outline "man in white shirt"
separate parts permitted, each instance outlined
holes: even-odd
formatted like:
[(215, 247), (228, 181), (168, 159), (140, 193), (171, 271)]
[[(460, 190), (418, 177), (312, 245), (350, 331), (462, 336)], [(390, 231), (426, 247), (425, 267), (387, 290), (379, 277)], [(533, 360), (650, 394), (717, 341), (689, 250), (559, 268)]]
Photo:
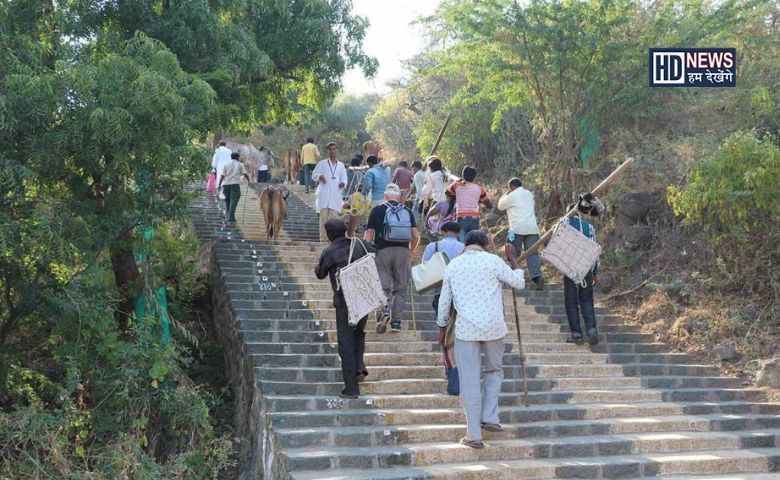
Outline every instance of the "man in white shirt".
[(342, 190), (347, 186), (347, 173), (344, 164), (337, 159), (337, 145), (332, 142), (327, 145), (328, 158), (320, 161), (316, 166), (312, 174), (312, 180), (319, 183), (316, 192), (316, 201), (319, 211), (320, 241), (324, 242), (328, 241), (327, 235), (324, 226), (328, 219), (333, 218), (337, 218), (344, 202), (343, 201)]
[(271, 181), (269, 166), (273, 163), (273, 159), (272, 154), (266, 146), (262, 145), (259, 149), (258, 161), (257, 166), (257, 182), (262, 183), (267, 183)]
[[(473, 448), (484, 448), (481, 430), (502, 431), (498, 415), (498, 401), (503, 379), (502, 361), (504, 352), (504, 339), (508, 331), (504, 317), (502, 282), (514, 288), (523, 288), (525, 284), (523, 270), (513, 270), (500, 258), (484, 250), (489, 241), (486, 233), (481, 230), (473, 230), (466, 236), (466, 249), (450, 262), (445, 270), (438, 310), (439, 342), (444, 345), (451, 304), (455, 307), (457, 314), (455, 325), (455, 357), (458, 370), (461, 397), (467, 420), (467, 433), (460, 443)], [(484, 389), (480, 391), (481, 354), (485, 357)]]
[(229, 222), (236, 222), (235, 213), (238, 202), (241, 196), (240, 182), (242, 175), (249, 182), (250, 178), (244, 165), (239, 161), (240, 155), (238, 152), (233, 152), (229, 161), (221, 167), (223, 168), (219, 173), (219, 184), (218, 188), (222, 189), (225, 199)]
[[(231, 150), (226, 147), (226, 141), (220, 141), (217, 149), (216, 149), (212, 159), (211, 167), (213, 172), (219, 177), (220, 173), (222, 169), (231, 159)], [(221, 190), (217, 190), (219, 191), (219, 196), (222, 200), (225, 198)]]
[[(522, 181), (518, 178), (512, 178), (508, 184), (510, 191), (501, 197), (497, 205), (498, 209), (507, 212), (510, 230), (507, 235), (507, 242), (505, 246), (505, 254), (512, 268), (518, 268), (516, 257), (523, 249), (528, 249), (539, 240), (539, 230), (534, 209), (534, 198), (531, 192), (522, 187)], [(530, 277), (536, 290), (542, 290), (544, 283), (540, 268), (540, 258), (538, 252), (533, 252), (527, 259), (527, 264)]]
[(421, 211), (423, 199), (423, 194), (426, 176), (426, 172), (423, 168), (421, 161), (417, 160), (412, 163), (412, 170), (414, 174), (413, 179), (413, 191), (415, 200), (413, 209), (418, 225), (421, 225)]

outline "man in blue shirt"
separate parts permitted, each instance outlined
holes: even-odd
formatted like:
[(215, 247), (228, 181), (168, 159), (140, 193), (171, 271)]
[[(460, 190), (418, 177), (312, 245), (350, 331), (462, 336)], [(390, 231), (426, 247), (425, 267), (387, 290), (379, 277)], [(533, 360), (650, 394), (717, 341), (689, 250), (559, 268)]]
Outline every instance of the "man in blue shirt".
[(379, 165), (377, 156), (369, 155), (366, 160), (369, 169), (366, 173), (364, 179), (364, 187), (363, 191), (371, 201), (371, 208), (375, 207), (384, 203), (384, 198), (385, 190), (390, 181), (389, 174), (387, 170)]
[[(427, 245), (422, 258), (423, 262), (430, 260), (437, 251), (442, 252), (447, 256), (448, 261), (453, 259), (459, 255), (465, 248), (464, 244), (459, 241), (459, 237), (461, 229), (457, 222), (447, 222), (440, 229), (442, 236), (441, 240), (431, 243)], [(450, 368), (445, 360), (445, 365), (447, 381), (447, 393), (451, 395), (459, 395), (460, 390), (459, 384), (457, 367)], [(441, 288), (434, 289), (434, 295), (432, 304), (436, 316), (438, 316), (438, 305), (441, 292)]]
[[(563, 280), (565, 309), (572, 336), (565, 341), (579, 345), (584, 343), (582, 328), (580, 324), (580, 313), (585, 326), (588, 343), (593, 346), (598, 344), (598, 331), (593, 298), (593, 287), (596, 282), (599, 268), (599, 260), (584, 279), (584, 285), (577, 284), (565, 275)], [(569, 224), (595, 242), (596, 241), (595, 228), (587, 219), (598, 217), (604, 210), (604, 204), (590, 192), (581, 195), (576, 205), (578, 213), (569, 219)], [(576, 204), (570, 204), (565, 211), (570, 211)]]

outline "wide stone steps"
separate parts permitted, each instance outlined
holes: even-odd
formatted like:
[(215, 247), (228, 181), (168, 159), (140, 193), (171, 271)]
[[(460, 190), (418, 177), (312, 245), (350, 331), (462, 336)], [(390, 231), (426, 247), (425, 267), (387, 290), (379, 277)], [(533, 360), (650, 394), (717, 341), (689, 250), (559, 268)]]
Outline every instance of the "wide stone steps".
[[(526, 366), (526, 374), (529, 379), (573, 377), (586, 378), (609, 378), (621, 375), (636, 375), (647, 376), (651, 375), (673, 377), (694, 377), (699, 378), (717, 373), (715, 367), (698, 365), (623, 365), (601, 364), (565, 365), (537, 365), (531, 364)], [(270, 381), (279, 380), (284, 381), (319, 382), (340, 381), (342, 373), (340, 367), (283, 367), (265, 365), (257, 368), (257, 372)], [(425, 378), (439, 378), (442, 374), (442, 365), (375, 365), (370, 369), (371, 375), (382, 379)], [(514, 378), (520, 375), (520, 365), (504, 364), (503, 371), (506, 378)]]
[(450, 463), (496, 461), (509, 458), (516, 459), (523, 458), (546, 459), (577, 457), (581, 458), (609, 456), (689, 452), (700, 450), (706, 450), (774, 447), (780, 436), (780, 430), (762, 430), (752, 432), (729, 433), (695, 432), (644, 433), (580, 437), (561, 437), (554, 439), (493, 439), (489, 448), (477, 450), (462, 446), (453, 447), (453, 441), (426, 443), (405, 446), (383, 445), (317, 448), (287, 449), (282, 459), (288, 463), (288, 470), (322, 470), (359, 465), (391, 465), (426, 466)]
[[(347, 466), (343, 469), (333, 468), (326, 471), (306, 471), (293, 473), (292, 478), (296, 480), (342, 480), (371, 479), (380, 480), (403, 479), (412, 480), (423, 479), (472, 480), (548, 479), (565, 478), (586, 478), (590, 479), (655, 477), (662, 475), (694, 473), (720, 475), (727, 473), (753, 472), (758, 473), (774, 471), (780, 456), (780, 448), (757, 448), (748, 450), (707, 450), (692, 452), (666, 453), (655, 453), (638, 455), (579, 457), (540, 460), (529, 459), (455, 463), (423, 467), (396, 467), (393, 463), (353, 469)], [(374, 467), (370, 472), (365, 469)]]
[[(357, 400), (338, 398), (342, 383), (330, 282), (314, 278), (314, 267), (325, 244), (318, 242), (318, 221), (311, 194), (304, 194), (301, 187), (291, 187), (288, 217), (278, 242), (266, 242), (264, 224), (255, 195), (242, 196), (236, 225), (224, 223), (223, 203), (205, 195), (193, 201), (192, 210), (197, 234), (213, 243), (212, 260), (244, 350), (245, 367), (256, 379), (258, 430), (255, 444), (261, 445), (266, 479), (480, 479), (625, 478), (709, 478), (757, 480), (780, 477), (780, 404), (768, 403), (762, 389), (746, 388), (741, 379), (720, 376), (718, 367), (701, 363), (695, 356), (675, 352), (627, 319), (598, 306), (599, 345), (567, 345), (568, 328), (561, 289), (551, 284), (545, 291), (515, 290), (526, 362), (530, 407), (525, 407), (513, 313), (512, 291), (506, 288), (503, 299), (508, 328), (499, 416), (506, 431), (485, 434), (486, 449), (474, 450), (456, 443), (465, 433), (465, 418), (459, 398), (446, 395), (442, 354), (437, 339), (430, 294), (409, 293), (401, 332), (377, 335), (373, 316), (367, 324), (365, 359), (369, 373)], [(417, 264), (421, 249), (412, 257)]]
[[(257, 365), (268, 367), (340, 367), (339, 359), (330, 354), (251, 353), (253, 359)], [(422, 352), (412, 355), (399, 356), (395, 353), (372, 352), (364, 355), (365, 365), (370, 366), (384, 366), (388, 365), (407, 366), (443, 365), (443, 355), (438, 352)], [(545, 353), (526, 353), (526, 360), (528, 365), (563, 365), (568, 361), (582, 365), (616, 363), (606, 354), (597, 354), (589, 352)], [(624, 362), (623, 366), (645, 365), (649, 364), (661, 366), (668, 365), (681, 365), (705, 368), (712, 374), (716, 371), (713, 366), (695, 364), (696, 359), (683, 354), (678, 357), (671, 355), (667, 358), (654, 354), (641, 354), (636, 356), (639, 360)], [(505, 353), (503, 359), (504, 365), (518, 365), (520, 360), (518, 353)], [(258, 351), (268, 351), (258, 347)]]
[[(665, 376), (648, 376), (644, 377), (581, 377), (559, 378), (528, 378), (527, 385), (529, 391), (597, 389), (653, 388), (735, 388), (740, 382), (736, 379), (720, 377), (687, 377)], [(372, 381), (368, 380), (361, 385), (361, 391), (367, 394), (383, 393), (410, 394), (443, 392), (446, 383), (440, 370), (440, 376), (436, 378), (392, 378)], [(307, 383), (296, 380), (283, 381), (260, 379), (262, 391), (268, 394), (331, 395), (338, 395), (343, 385), (342, 381)], [(522, 390), (523, 385), (520, 379), (503, 379), (501, 392), (517, 392)]]
[[(703, 417), (687, 415), (658, 415), (648, 422), (646, 417), (630, 417), (545, 421), (541, 421), (535, 424), (506, 422), (504, 432), (484, 435), (486, 440), (538, 437), (552, 439), (564, 435), (590, 437), (594, 432), (602, 434), (616, 434), (683, 431), (708, 432), (733, 431), (734, 423), (723, 423), (724, 416)], [(437, 423), (418, 423), (410, 425), (349, 426), (336, 429), (303, 427), (276, 427), (281, 445), (285, 448), (357, 447), (409, 445), (434, 441), (456, 443), (462, 435), (464, 423)], [(757, 428), (777, 428), (778, 422), (768, 417), (755, 417), (748, 421)]]
[[(520, 406), (503, 406), (499, 408), (499, 417), (505, 425), (521, 424), (514, 428), (508, 426), (508, 431), (516, 430), (515, 436), (523, 437), (550, 425), (536, 425), (535, 422), (554, 422), (580, 420), (604, 420), (615, 421), (621, 418), (640, 418), (647, 423), (657, 423), (662, 417), (691, 415), (684, 420), (690, 425), (710, 425), (713, 430), (735, 430), (749, 426), (753, 428), (780, 428), (780, 417), (777, 410), (766, 404), (730, 403), (722, 406), (700, 403), (669, 403), (648, 402), (641, 404), (588, 404), (583, 406), (567, 404), (550, 405), (547, 409), (545, 405)], [(465, 417), (461, 407), (450, 408), (347, 410), (335, 408), (318, 411), (290, 412), (269, 412), (270, 417), (275, 428), (315, 428), (385, 426), (410, 426), (434, 423), (452, 425), (465, 428)], [(625, 422), (617, 422), (618, 427)]]
[[(635, 404), (646, 402), (678, 402), (686, 404), (690, 414), (694, 414), (706, 411), (713, 405), (719, 405), (723, 408), (733, 409), (740, 408), (744, 405), (777, 405), (764, 403), (761, 389), (647, 389), (591, 390), (584, 389), (570, 391), (562, 390), (551, 392), (529, 392), (529, 404), (536, 405), (574, 404), (579, 405), (606, 403)], [(458, 397), (441, 394), (395, 395), (391, 394), (362, 395), (358, 400), (336, 398), (329, 396), (297, 396), (267, 395), (265, 404), (269, 412), (321, 411), (334, 408), (350, 410), (363, 409), (435, 409), (460, 407), (461, 403)], [(520, 406), (523, 401), (523, 395), (519, 393), (502, 393), (499, 397), (499, 406)], [(697, 405), (701, 405), (701, 410), (696, 410)]]

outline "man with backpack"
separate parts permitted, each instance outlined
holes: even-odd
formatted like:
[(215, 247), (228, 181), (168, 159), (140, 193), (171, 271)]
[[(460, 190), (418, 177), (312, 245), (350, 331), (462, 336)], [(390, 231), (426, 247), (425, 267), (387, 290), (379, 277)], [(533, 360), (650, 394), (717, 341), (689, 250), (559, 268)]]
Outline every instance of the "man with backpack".
[(398, 185), (390, 183), (385, 189), (384, 194), (385, 202), (373, 208), (370, 213), (363, 240), (374, 243), (378, 249), (377, 258), (377, 266), (383, 289), (390, 302), (380, 310), (377, 321), (376, 333), (385, 333), (389, 322), (393, 332), (400, 331), (409, 279), (411, 255), (418, 245), (419, 235), (415, 221), (411, 211), (400, 203), (401, 191)]

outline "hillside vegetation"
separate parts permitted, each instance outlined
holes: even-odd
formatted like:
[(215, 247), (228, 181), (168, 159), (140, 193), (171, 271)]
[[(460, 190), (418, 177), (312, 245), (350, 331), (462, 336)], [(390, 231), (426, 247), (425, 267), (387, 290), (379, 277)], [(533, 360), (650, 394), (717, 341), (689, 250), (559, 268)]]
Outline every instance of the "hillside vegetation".
[(221, 352), (212, 335), (208, 287), (198, 261), (205, 255), (183, 221), (191, 198), (186, 185), (209, 175), (210, 141), (219, 139), (224, 131), (247, 131), (260, 123), (292, 123), (312, 116), (332, 102), (346, 68), (357, 67), (371, 75), (377, 63), (361, 51), (367, 20), (353, 14), (350, 0), (321, 2), (255, 1), (108, 1), (102, 2), (15, 0), (0, 2), (0, 202), (4, 211), (0, 219), (0, 479), (77, 479), (230, 478), (234, 455), (230, 391), (226, 383)]

